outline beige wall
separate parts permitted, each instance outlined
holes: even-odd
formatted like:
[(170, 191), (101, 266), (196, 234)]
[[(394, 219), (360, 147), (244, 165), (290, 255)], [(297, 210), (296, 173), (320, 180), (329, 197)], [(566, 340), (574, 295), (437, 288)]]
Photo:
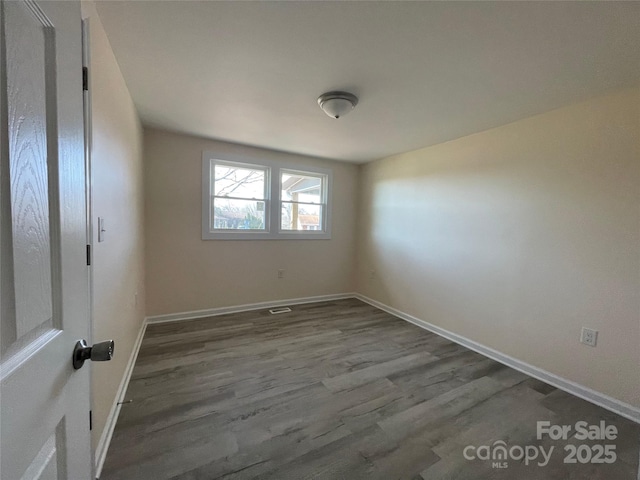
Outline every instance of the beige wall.
[[(92, 130), (93, 136), (92, 163), (94, 239), (93, 248), (93, 342), (115, 339), (115, 355), (110, 363), (92, 363), (93, 446), (94, 450), (102, 433), (144, 316), (145, 293), (144, 289), (143, 216), (142, 131), (137, 114), (106, 36), (92, 3), (83, 3), (83, 17), (89, 18), (91, 59), (90, 69), (92, 108)], [(101, 244), (97, 242), (97, 217), (106, 218), (106, 239)], [(135, 298), (136, 292), (138, 296), (137, 306)]]
[[(443, 144), (383, 159), (362, 167), (358, 275), (358, 291), (374, 299), (538, 367), (639, 407), (640, 397), (640, 89), (622, 91)], [(597, 348), (578, 343), (582, 325), (600, 330)]]
[[(358, 166), (247, 147), (152, 129), (144, 129), (146, 217), (146, 261), (147, 315), (166, 314), (276, 300), (339, 293), (352, 292), (354, 287), (355, 229)], [(312, 166), (333, 168), (332, 238), (328, 240), (258, 240), (238, 241), (201, 239), (201, 163), (203, 150), (294, 162), (301, 167)], [(277, 279), (277, 269), (285, 269), (284, 279)]]

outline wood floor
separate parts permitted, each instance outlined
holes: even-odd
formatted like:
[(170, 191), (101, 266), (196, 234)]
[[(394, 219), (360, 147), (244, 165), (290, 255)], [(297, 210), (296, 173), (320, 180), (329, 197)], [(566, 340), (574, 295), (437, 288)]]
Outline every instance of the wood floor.
[[(322, 480), (394, 479), (423, 480), (448, 479), (579, 479), (636, 480), (640, 442), (640, 426), (611, 413), (497, 363), (359, 301), (352, 299), (295, 306), (290, 314), (271, 315), (266, 311), (247, 312), (196, 320), (150, 325), (147, 329), (126, 396), (134, 402), (123, 405), (100, 480), (227, 479)], [(490, 445), (500, 440), (512, 446), (555, 447), (548, 464), (508, 459), (507, 468), (492, 468), (492, 461), (464, 459), (464, 447)], [(618, 439), (611, 441), (580, 441), (571, 436), (567, 441), (536, 440), (536, 422), (546, 420), (558, 425), (574, 425), (580, 419), (596, 425), (602, 420), (618, 429)], [(567, 445), (615, 444), (617, 460), (612, 464), (563, 464)]]

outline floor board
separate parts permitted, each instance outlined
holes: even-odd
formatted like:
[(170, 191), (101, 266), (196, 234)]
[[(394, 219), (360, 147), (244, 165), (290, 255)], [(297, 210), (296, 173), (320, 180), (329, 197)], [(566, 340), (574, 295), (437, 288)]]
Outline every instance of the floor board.
[[(125, 398), (133, 401), (122, 406), (100, 480), (319, 479), (323, 480), (392, 479), (421, 480), (452, 479), (580, 479), (637, 480), (640, 426), (379, 310), (356, 299), (293, 306), (290, 314), (270, 315), (267, 310), (239, 313), (203, 319), (148, 325)], [(508, 459), (506, 468), (494, 468), (491, 460), (466, 460), (462, 454), (466, 446), (493, 445), (500, 440), (512, 446), (554, 448), (545, 467), (522, 459)], [(546, 420), (559, 425), (573, 425), (580, 420), (596, 425), (602, 420), (619, 430), (617, 440), (595, 441), (536, 439), (536, 422)], [(611, 464), (564, 464), (567, 446), (615, 444), (616, 461)]]

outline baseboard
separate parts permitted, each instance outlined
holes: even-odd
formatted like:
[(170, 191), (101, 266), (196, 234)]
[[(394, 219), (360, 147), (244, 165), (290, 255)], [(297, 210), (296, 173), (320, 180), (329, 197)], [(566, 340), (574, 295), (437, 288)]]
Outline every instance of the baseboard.
[(132, 351), (111, 410), (96, 449), (96, 479), (100, 476), (121, 407), (119, 402), (123, 401), (147, 325), (151, 324), (193, 319), (239, 312), (294, 305), (355, 298), (429, 331), (434, 333), (494, 360), (606, 409), (640, 424), (640, 409), (556, 375), (485, 346), (467, 338), (449, 331), (358, 293), (343, 293), (257, 303), (146, 317), (142, 325)]
[(634, 406), (561, 377), (485, 346), (467, 338), (432, 324), (360, 294), (356, 293), (355, 298), (387, 312), (404, 320), (443, 337), (505, 365), (597, 405), (635, 422), (640, 424), (640, 408)]
[(351, 298), (355, 298), (356, 293), (344, 293), (340, 294), (333, 294), (272, 301), (208, 309), (160, 315), (150, 316), (146, 318), (146, 323), (151, 324), (187, 320), (247, 311), (286, 306), (337, 300)]
[(121, 406), (120, 402), (123, 402), (128, 385), (138, 355), (147, 324), (145, 320), (141, 326), (135, 342), (114, 400), (96, 449), (95, 460), (95, 468), (96, 480), (100, 477), (109, 446), (117, 421)]

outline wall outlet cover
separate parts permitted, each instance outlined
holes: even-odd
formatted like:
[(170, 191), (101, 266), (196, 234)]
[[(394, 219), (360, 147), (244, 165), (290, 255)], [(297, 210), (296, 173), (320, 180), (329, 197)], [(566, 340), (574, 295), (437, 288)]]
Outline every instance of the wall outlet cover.
[(583, 326), (581, 334), (581, 343), (590, 346), (595, 347), (597, 343), (598, 331), (584, 327)]

